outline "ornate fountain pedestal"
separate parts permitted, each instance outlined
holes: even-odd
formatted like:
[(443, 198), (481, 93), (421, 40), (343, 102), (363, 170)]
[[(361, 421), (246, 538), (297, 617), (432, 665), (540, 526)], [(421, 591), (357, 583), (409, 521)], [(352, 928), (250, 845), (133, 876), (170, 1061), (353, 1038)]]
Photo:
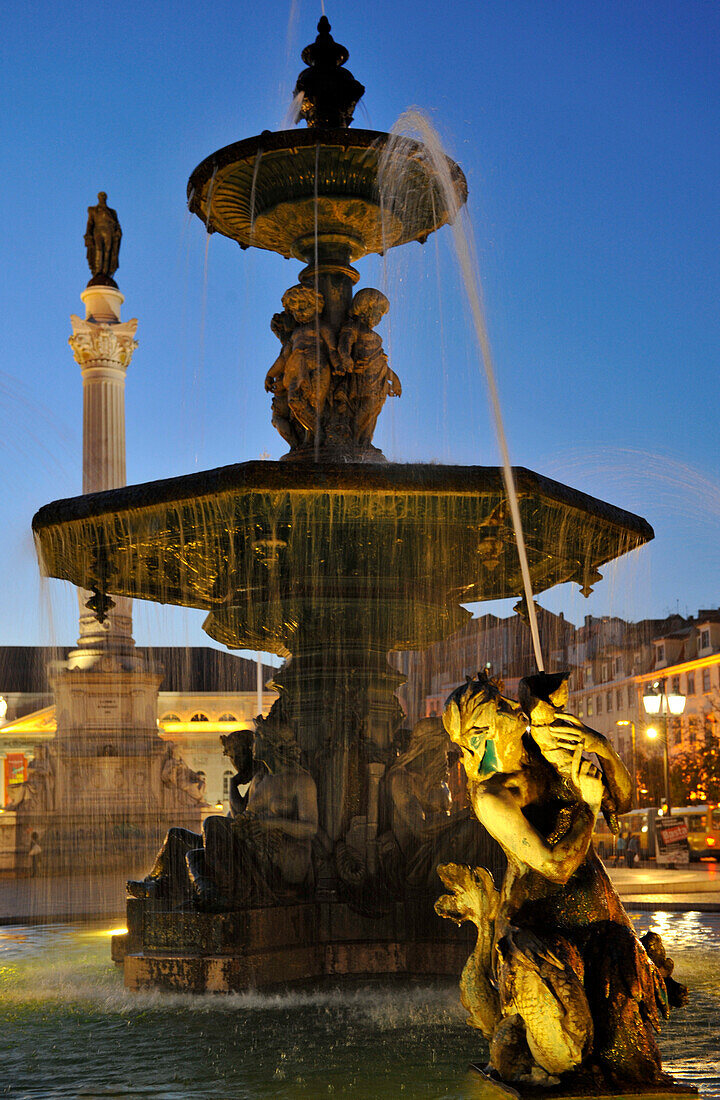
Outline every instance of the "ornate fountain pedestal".
[(57, 662), (49, 671), (56, 702), (57, 733), (53, 741), (37, 746), (23, 794), (15, 812), (2, 815), (14, 824), (12, 869), (24, 870), (33, 834), (43, 851), (40, 866), (42, 874), (69, 874), (90, 867), (96, 873), (115, 869), (120, 876), (141, 873), (153, 858), (170, 824), (199, 831), (203, 805), (178, 786), (175, 773), (182, 763), (170, 758), (169, 746), (159, 738), (157, 726), (157, 694), (163, 670), (148, 666), (133, 648), (123, 653), (96, 653), (92, 665), (76, 668), (72, 662)]
[(346, 904), (335, 902), (309, 902), (215, 914), (155, 910), (146, 902), (129, 898), (127, 913), (128, 933), (113, 937), (112, 959), (123, 966), (125, 985), (132, 990), (155, 988), (178, 992), (234, 992), (310, 981), (375, 976), (458, 977), (471, 949), (473, 940), (464, 927), (449, 932), (433, 911), (431, 897), (410, 896), (379, 917), (362, 916)]

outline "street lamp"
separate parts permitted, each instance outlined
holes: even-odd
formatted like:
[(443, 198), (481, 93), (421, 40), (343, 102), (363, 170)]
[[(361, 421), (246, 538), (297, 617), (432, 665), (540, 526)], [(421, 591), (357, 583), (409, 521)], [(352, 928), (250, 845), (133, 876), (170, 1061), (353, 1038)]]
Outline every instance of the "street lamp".
[(630, 727), (631, 733), (631, 750), (632, 772), (632, 798), (631, 809), (634, 809), (637, 801), (637, 767), (636, 744), (636, 729), (634, 721), (630, 720), (616, 720), (616, 726), (621, 727)]
[[(669, 812), (671, 807), (669, 765), (668, 734), (668, 714), (675, 716), (682, 715), (687, 697), (679, 693), (666, 693), (664, 679), (653, 683), (643, 695), (643, 704), (645, 711), (648, 715), (656, 715), (662, 718), (663, 724), (663, 758), (665, 801)], [(652, 739), (658, 737), (658, 731), (653, 727), (649, 727), (646, 731), (647, 736)]]

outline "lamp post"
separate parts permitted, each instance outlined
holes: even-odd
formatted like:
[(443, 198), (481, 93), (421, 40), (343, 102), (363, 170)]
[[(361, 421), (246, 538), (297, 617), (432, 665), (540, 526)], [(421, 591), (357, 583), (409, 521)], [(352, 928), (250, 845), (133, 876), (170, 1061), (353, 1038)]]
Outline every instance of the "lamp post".
[(632, 798), (631, 809), (635, 809), (637, 798), (637, 766), (636, 743), (636, 727), (634, 721), (630, 720), (616, 720), (616, 726), (621, 727), (630, 727), (631, 733), (631, 756), (632, 778)]
[[(657, 715), (663, 718), (663, 758), (665, 799), (669, 813), (671, 806), (669, 764), (668, 733), (668, 714), (679, 716), (684, 712), (686, 697), (679, 693), (666, 693), (665, 686), (665, 678), (653, 683), (643, 695), (643, 704), (645, 711), (648, 715)], [(649, 737), (658, 736), (651, 726), (646, 732)]]

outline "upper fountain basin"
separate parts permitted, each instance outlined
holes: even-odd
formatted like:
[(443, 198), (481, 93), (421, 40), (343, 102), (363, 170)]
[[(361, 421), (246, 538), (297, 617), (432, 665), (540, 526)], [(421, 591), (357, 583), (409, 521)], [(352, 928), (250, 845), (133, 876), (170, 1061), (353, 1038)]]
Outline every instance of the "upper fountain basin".
[[(421, 143), (381, 132), (344, 128), (265, 132), (225, 147), (206, 158), (193, 172), (188, 183), (188, 208), (203, 220), (211, 232), (216, 231), (236, 241), (243, 247), (256, 246), (311, 263), (317, 255), (342, 254), (350, 261), (414, 240), (424, 241), (430, 233), (453, 220), (454, 215), (442, 193)], [(402, 197), (383, 193), (381, 157), (392, 141), (393, 177), (400, 157), (405, 181)], [(461, 168), (448, 158), (452, 179), (456, 186), (457, 209), (467, 200), (467, 184)]]

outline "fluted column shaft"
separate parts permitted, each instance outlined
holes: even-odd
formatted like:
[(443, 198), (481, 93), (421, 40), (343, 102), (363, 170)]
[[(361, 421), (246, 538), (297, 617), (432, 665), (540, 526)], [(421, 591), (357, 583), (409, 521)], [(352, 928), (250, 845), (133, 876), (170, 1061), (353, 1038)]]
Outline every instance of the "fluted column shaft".
[[(81, 368), (83, 383), (83, 494), (121, 487), (126, 484), (125, 438), (125, 374), (137, 344), (135, 337), (137, 320), (120, 321), (120, 306), (124, 299), (119, 290), (108, 287), (88, 287), (81, 296), (86, 305), (86, 319), (71, 315), (73, 331), (69, 341), (75, 359)], [(115, 606), (104, 623), (100, 625), (85, 606), (89, 593), (80, 592), (80, 626), (79, 649), (73, 656), (73, 662), (81, 667), (91, 662), (98, 652), (132, 647), (131, 600), (121, 597), (115, 599)]]

